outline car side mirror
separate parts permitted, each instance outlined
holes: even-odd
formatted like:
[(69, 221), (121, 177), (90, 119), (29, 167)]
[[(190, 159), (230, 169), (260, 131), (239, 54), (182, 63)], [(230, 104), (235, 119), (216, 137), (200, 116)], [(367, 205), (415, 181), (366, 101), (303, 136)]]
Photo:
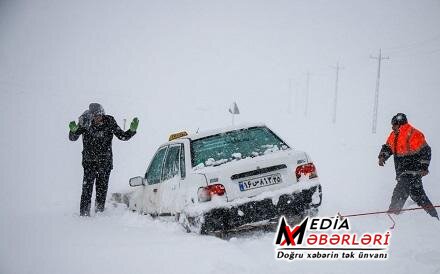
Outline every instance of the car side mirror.
[(142, 176), (139, 176), (131, 178), (130, 177), (129, 184), (132, 188), (133, 187), (144, 185), (145, 185), (145, 178), (141, 177)]

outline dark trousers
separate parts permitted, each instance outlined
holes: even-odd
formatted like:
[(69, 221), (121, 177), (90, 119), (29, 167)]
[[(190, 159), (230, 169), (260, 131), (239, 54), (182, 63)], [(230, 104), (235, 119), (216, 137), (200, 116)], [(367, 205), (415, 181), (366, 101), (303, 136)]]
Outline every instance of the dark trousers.
[(90, 212), (91, 202), (93, 192), (93, 188), (94, 182), (96, 185), (96, 193), (95, 208), (95, 212), (100, 212), (104, 211), (108, 187), (109, 177), (112, 170), (106, 165), (101, 165), (93, 163), (83, 165), (84, 169), (84, 174), (82, 191), (80, 207), (80, 216), (90, 216)]
[(423, 187), (421, 176), (417, 175), (407, 175), (405, 174), (398, 177), (398, 181), (394, 189), (389, 210), (394, 213), (398, 214), (404, 205), (408, 197), (409, 197), (421, 207), (423, 207), (427, 213), (433, 217), (438, 217), (437, 211), (433, 206), (426, 194)]

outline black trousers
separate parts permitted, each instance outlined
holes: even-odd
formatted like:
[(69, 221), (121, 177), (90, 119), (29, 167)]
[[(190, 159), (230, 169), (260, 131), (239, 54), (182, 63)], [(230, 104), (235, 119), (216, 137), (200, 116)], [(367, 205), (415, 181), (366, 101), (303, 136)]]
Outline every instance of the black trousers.
[(421, 176), (417, 175), (410, 175), (405, 174), (398, 177), (398, 181), (394, 189), (389, 210), (394, 213), (398, 214), (404, 205), (408, 197), (409, 197), (421, 207), (423, 207), (427, 213), (433, 217), (439, 217), (436, 210), (427, 196), (424, 190)]
[(109, 178), (111, 171), (111, 167), (97, 163), (89, 163), (84, 165), (84, 174), (80, 207), (80, 216), (90, 216), (90, 212), (91, 202), (93, 191), (93, 186), (95, 183), (96, 187), (95, 212), (100, 212), (104, 211), (106, 198), (107, 195)]

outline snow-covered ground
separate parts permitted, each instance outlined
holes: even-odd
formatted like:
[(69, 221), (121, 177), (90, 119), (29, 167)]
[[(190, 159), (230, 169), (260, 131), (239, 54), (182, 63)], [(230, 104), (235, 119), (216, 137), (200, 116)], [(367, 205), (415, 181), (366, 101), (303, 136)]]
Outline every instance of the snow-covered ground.
[[(437, 273), (440, 269), (438, 258), (440, 253), (437, 247), (439, 243), (437, 234), (440, 224), (427, 219), (425, 215), (418, 214), (401, 216), (398, 220), (398, 227), (394, 230), (390, 253), (390, 259), (386, 261), (356, 261), (352, 262), (342, 261), (304, 261), (282, 262), (274, 260), (274, 233), (260, 233), (224, 240), (211, 236), (201, 236), (186, 233), (179, 225), (162, 220), (158, 220), (128, 212), (123, 208), (111, 208), (101, 215), (88, 219), (83, 219), (72, 213), (66, 213), (63, 207), (53, 207), (49, 212), (36, 214), (23, 215), (8, 219), (8, 226), (14, 226), (13, 230), (9, 229), (6, 238), (2, 238), (2, 273), (143, 273), (290, 273), (295, 270), (304, 273), (396, 273)], [(368, 220), (353, 221), (354, 230), (361, 231), (372, 229), (376, 230), (385, 229), (389, 226), (388, 220), (380, 217), (373, 217)]]
[[(274, 259), (274, 233), (259, 232), (224, 240), (211, 236), (201, 236), (187, 233), (178, 224), (162, 219), (155, 219), (129, 212), (123, 206), (115, 207), (109, 204), (106, 213), (90, 218), (79, 218), (78, 212), (81, 177), (80, 169), (76, 175), (63, 176), (62, 170), (78, 169), (79, 164), (64, 166), (55, 158), (53, 162), (57, 169), (53, 180), (44, 181), (25, 179), (28, 175), (16, 174), (17, 180), (6, 186), (9, 198), (3, 192), (0, 242), (1, 273), (176, 273), (290, 273), (294, 270), (303, 273), (373, 273), (436, 273), (440, 271), (439, 254), (440, 238), (438, 234), (440, 223), (423, 212), (409, 212), (396, 217), (397, 225), (393, 232), (390, 250), (390, 260), (383, 262), (346, 262), (311, 262), (307, 261), (281, 262)], [(394, 183), (392, 162), (387, 163), (386, 169), (377, 167), (376, 155), (381, 143), (370, 135), (366, 138), (347, 136), (341, 141), (336, 130), (322, 138), (322, 133), (304, 125), (303, 136), (292, 134), (288, 135), (299, 143), (310, 143), (307, 148), (315, 160), (324, 190), (324, 200), (320, 216), (333, 216), (338, 212), (349, 214), (357, 212), (382, 210), (387, 208)], [(352, 229), (357, 232), (385, 232), (391, 225), (389, 218), (381, 215), (351, 219)], [(425, 187), (432, 201), (440, 201), (440, 187), (438, 183), (438, 161), (433, 159), (432, 174), (425, 179)], [(112, 181), (112, 191), (128, 190), (127, 181)], [(79, 154), (80, 145), (69, 144), (65, 138), (60, 143), (65, 142), (62, 149), (69, 150), (72, 145), (78, 149), (71, 152)], [(280, 123), (280, 129), (289, 127), (285, 121)], [(141, 139), (145, 134), (140, 130), (136, 138)], [(62, 129), (59, 135), (65, 136), (66, 130)], [(407, 206), (417, 206), (409, 201)], [(55, 153), (44, 157), (56, 157)], [(437, 147), (433, 139), (432, 146)], [(119, 170), (125, 165), (119, 164)], [(118, 158), (121, 164), (124, 159)]]
[[(78, 217), (82, 178), (81, 143), (67, 141), (68, 122), (77, 118), (91, 101), (101, 102), (122, 126), (122, 119), (140, 118), (138, 134), (128, 142), (114, 141), (114, 168), (110, 180), (110, 192), (128, 191), (128, 178), (143, 174), (157, 146), (166, 141), (170, 133), (185, 129), (191, 132), (227, 126), (232, 120), (226, 108), (236, 100), (241, 112), (236, 122), (265, 122), (294, 147), (308, 152), (314, 160), (323, 186), (324, 199), (320, 215), (329, 216), (387, 209), (395, 182), (392, 159), (383, 169), (377, 166), (377, 155), (390, 130), (390, 118), (397, 112), (406, 112), (410, 122), (425, 133), (433, 152), (429, 175), (424, 178), (425, 189), (433, 203), (440, 204), (440, 122), (436, 111), (440, 100), (438, 73), (440, 61), (438, 32), (440, 6), (438, 2), (366, 1), (355, 6), (349, 1), (316, 2), (304, 1), (174, 1), (168, 2), (142, 1), (22, 1), (0, 2), (0, 195), (0, 273), (14, 274), (83, 273), (335, 273), (440, 273), (439, 222), (421, 211), (405, 213), (397, 217), (390, 247), (390, 259), (386, 261), (279, 262), (274, 259), (274, 233), (261, 232), (234, 237), (228, 240), (186, 233), (179, 225), (165, 220), (141, 216), (110, 204), (102, 215), (85, 218)], [(392, 59), (383, 63), (377, 135), (371, 134), (372, 106), (377, 62), (367, 58), (381, 47)], [(353, 230), (361, 232), (384, 232), (392, 224), (385, 215), (351, 218)], [(328, 67), (339, 59), (346, 68), (341, 73), (337, 124), (331, 124), (334, 72)], [(312, 71), (308, 117), (304, 117), (305, 74), (308, 69)], [(292, 96), (289, 98), (289, 78), (292, 78)], [(416, 206), (409, 200), (406, 207)]]

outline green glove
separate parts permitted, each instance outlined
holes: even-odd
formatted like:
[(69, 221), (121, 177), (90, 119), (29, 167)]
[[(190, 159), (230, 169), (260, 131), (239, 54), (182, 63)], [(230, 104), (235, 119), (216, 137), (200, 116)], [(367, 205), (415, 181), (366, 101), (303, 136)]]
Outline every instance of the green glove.
[(75, 121), (71, 121), (69, 124), (69, 128), (72, 133), (74, 133), (78, 130), (79, 126), (77, 125)]
[(131, 123), (130, 126), (130, 131), (135, 132), (136, 132), (137, 128), (138, 128), (139, 120), (136, 116)]

